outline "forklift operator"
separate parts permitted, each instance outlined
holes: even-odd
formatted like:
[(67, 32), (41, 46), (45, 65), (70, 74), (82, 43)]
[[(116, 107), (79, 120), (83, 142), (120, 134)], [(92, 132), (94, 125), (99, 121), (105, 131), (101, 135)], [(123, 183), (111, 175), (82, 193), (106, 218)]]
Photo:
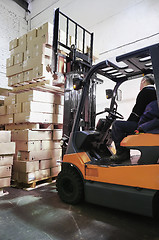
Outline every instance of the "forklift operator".
[(156, 91), (154, 87), (154, 76), (151, 74), (146, 74), (141, 81), (140, 86), (140, 91), (137, 97), (136, 102), (129, 117), (127, 121), (122, 121), (118, 120), (113, 123), (112, 128), (112, 140), (114, 141), (116, 149), (116, 154), (112, 156), (111, 155), (111, 160), (115, 162), (116, 163), (121, 163), (126, 160), (130, 159), (130, 150), (124, 147), (120, 146), (120, 143), (123, 139), (125, 137), (128, 135), (132, 135), (137, 128), (141, 115), (143, 114), (146, 107), (149, 103), (157, 99), (156, 95)]

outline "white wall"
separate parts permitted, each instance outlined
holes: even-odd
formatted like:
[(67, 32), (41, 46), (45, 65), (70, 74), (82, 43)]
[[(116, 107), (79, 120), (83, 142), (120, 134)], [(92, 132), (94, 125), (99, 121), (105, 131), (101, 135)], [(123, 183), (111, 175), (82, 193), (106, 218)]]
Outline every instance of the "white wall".
[(8, 82), (6, 76), (6, 60), (9, 56), (9, 42), (13, 39), (22, 35), (27, 32), (27, 22), (25, 19), (25, 12), (21, 7), (11, 0), (0, 0), (0, 23), (1, 27), (0, 38), (1, 47), (0, 45), (0, 87), (6, 87), (8, 86)]

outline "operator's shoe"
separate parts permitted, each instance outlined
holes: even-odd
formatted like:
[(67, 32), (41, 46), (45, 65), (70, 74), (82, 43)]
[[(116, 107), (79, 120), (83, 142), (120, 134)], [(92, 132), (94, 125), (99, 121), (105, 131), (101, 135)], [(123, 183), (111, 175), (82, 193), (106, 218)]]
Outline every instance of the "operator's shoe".
[(112, 161), (115, 163), (119, 164), (125, 161), (130, 159), (130, 151), (125, 151), (119, 154), (116, 154), (111, 156), (110, 159)]

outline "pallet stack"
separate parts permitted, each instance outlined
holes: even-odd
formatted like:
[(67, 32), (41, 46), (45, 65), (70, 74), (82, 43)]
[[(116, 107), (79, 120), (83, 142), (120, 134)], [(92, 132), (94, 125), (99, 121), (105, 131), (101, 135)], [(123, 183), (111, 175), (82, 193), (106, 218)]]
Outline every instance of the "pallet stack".
[(9, 131), (0, 131), (0, 167), (0, 189), (2, 189), (5, 187), (11, 186), (10, 185), (11, 180), (11, 176), (13, 161), (13, 156), (15, 153), (15, 143), (13, 142), (11, 142), (11, 132)]
[(56, 176), (60, 170), (60, 166), (57, 161), (61, 159), (61, 151), (60, 142), (62, 135), (63, 113), (63, 88), (52, 86), (52, 73), (47, 71), (47, 66), (51, 64), (53, 26), (47, 23), (36, 29), (34, 29), (21, 37), (10, 42), (10, 57), (7, 61), (7, 68), (8, 84), (13, 87), (13, 91), (9, 96), (5, 98), (4, 105), (0, 107), (0, 126), (4, 125), (6, 130), (11, 131), (11, 138), (16, 144), (16, 151), (14, 157), (12, 179), (19, 183), (24, 183), (31, 184), (41, 180), (51, 178)]

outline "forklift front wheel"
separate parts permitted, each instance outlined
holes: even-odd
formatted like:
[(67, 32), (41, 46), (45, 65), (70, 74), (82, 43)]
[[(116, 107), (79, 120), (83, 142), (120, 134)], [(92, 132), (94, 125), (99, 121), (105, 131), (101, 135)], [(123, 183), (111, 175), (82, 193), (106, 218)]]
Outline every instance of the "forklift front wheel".
[(79, 174), (75, 169), (63, 169), (59, 174), (57, 178), (57, 182), (56, 183), (58, 194), (62, 201), (69, 204), (76, 204), (80, 202), (83, 198), (84, 192), (83, 182), (80, 175)]

